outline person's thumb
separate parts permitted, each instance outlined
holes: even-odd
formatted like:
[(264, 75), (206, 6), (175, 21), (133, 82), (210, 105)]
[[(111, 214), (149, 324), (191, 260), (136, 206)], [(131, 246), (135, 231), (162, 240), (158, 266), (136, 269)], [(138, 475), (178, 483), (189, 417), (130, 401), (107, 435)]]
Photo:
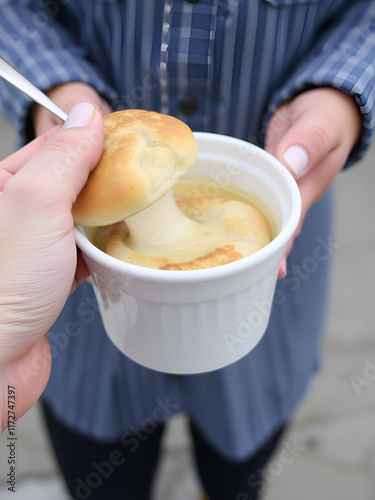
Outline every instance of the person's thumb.
[(17, 183), (26, 196), (34, 199), (35, 204), (44, 204), (47, 200), (57, 206), (61, 204), (70, 209), (78, 194), (86, 182), (89, 174), (99, 161), (103, 146), (104, 136), (104, 126), (101, 114), (89, 103), (80, 103), (75, 106), (70, 113), (62, 129), (43, 143), (35, 154), (30, 158), (26, 164), (9, 182)]

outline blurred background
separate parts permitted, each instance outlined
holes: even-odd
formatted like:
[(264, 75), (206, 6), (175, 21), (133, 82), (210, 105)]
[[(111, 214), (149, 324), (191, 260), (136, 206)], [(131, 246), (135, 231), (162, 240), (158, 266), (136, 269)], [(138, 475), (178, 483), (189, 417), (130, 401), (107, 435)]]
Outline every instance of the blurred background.
[[(375, 230), (373, 221), (375, 214), (375, 146), (363, 162), (355, 167), (341, 173), (335, 181), (336, 199), (336, 232), (333, 240), (337, 247), (334, 252), (334, 267), (330, 308), (322, 349), (322, 365), (296, 415), (266, 471), (267, 488), (264, 500), (375, 500), (375, 494)], [(17, 444), (17, 480), (16, 493), (8, 492), (3, 471), (9, 471), (7, 464), (6, 435), (0, 436), (0, 499), (69, 500), (48, 443), (40, 417), (38, 403), (16, 424)], [(191, 457), (191, 452), (184, 414), (170, 420), (163, 444), (163, 451), (153, 500), (201, 500), (201, 494)], [(14, 151), (15, 136), (11, 128), (0, 116), (0, 160)]]

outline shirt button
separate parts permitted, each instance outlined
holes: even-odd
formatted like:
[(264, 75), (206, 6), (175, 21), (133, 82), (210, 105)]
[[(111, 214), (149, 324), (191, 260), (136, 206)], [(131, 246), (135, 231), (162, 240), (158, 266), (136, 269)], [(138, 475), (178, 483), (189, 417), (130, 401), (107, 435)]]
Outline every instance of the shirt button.
[(198, 106), (196, 99), (190, 96), (186, 96), (180, 100), (178, 106), (179, 111), (183, 114), (187, 116), (189, 116), (193, 114), (196, 110)]
[(187, 2), (193, 4), (198, 3), (199, 0), (186, 0)]

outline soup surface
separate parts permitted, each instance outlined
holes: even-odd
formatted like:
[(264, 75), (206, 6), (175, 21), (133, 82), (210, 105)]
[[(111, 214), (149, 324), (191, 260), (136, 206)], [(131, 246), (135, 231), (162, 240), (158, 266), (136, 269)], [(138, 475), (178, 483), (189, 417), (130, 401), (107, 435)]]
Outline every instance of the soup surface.
[(266, 207), (254, 196), (235, 186), (221, 185), (209, 178), (194, 176), (184, 176), (170, 193), (150, 207), (123, 222), (106, 227), (96, 228), (92, 233), (91, 241), (101, 250), (118, 259), (142, 266), (168, 270), (184, 270), (199, 269), (221, 265), (240, 259), (257, 251), (269, 243), (275, 235), (274, 225)]

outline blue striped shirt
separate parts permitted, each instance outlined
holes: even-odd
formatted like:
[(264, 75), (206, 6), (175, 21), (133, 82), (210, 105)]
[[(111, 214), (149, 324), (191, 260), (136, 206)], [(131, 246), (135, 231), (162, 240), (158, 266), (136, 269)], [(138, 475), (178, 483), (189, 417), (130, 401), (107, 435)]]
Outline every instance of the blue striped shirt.
[[(37, 4), (31, 0), (0, 0), (0, 54), (43, 90), (68, 81), (83, 81), (93, 86), (117, 109), (142, 108), (171, 114), (186, 122), (194, 131), (208, 131), (231, 135), (262, 145), (268, 120), (278, 106), (300, 92), (315, 86), (334, 86), (353, 96), (360, 107), (363, 119), (362, 137), (351, 156), (351, 161), (358, 159), (368, 147), (373, 130), (375, 38), (375, 1), (325, 0), (201, 0), (196, 3), (180, 0), (74, 0), (53, 0)], [(166, 419), (177, 411), (189, 414), (217, 449), (229, 458), (243, 458), (254, 452), (272, 432), (291, 417), (319, 363), (319, 345), (328, 298), (329, 264), (338, 244), (331, 235), (332, 194), (328, 192), (310, 211), (288, 259), (288, 276), (277, 284), (269, 327), (261, 342), (249, 355), (227, 368), (203, 375), (172, 377), (139, 366), (118, 352), (105, 335), (91, 286), (85, 282), (71, 297), (51, 331), (52, 373), (43, 397), (66, 424), (88, 435), (107, 440), (122, 436), (124, 441), (129, 432)], [(25, 141), (31, 137), (29, 100), (6, 83), (0, 81), (0, 104), (2, 112), (19, 132), (20, 140)]]

